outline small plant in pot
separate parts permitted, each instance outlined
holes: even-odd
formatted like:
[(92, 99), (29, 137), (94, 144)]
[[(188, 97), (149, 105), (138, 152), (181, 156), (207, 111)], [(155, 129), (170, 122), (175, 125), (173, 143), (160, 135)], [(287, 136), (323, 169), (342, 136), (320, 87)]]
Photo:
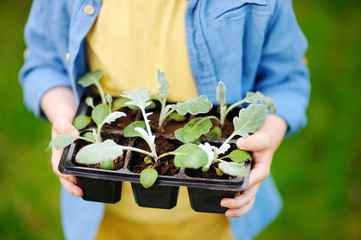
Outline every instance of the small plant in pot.
[[(95, 106), (92, 98), (88, 97), (85, 101), (88, 106), (92, 108), (91, 116), (79, 115), (74, 119), (73, 124), (78, 130), (82, 130), (93, 120), (97, 127), (92, 129), (92, 132), (88, 131), (83, 134), (83, 136), (75, 136), (66, 134), (55, 137), (49, 144), (48, 149), (54, 147), (59, 150), (71, 144), (78, 139), (88, 142), (94, 149), (94, 158), (90, 159), (84, 159), (83, 154), (77, 154), (76, 161), (81, 164), (100, 164), (101, 169), (112, 169), (114, 164), (113, 160), (123, 155), (121, 151), (111, 153), (113, 154), (102, 154), (105, 152), (115, 144), (112, 140), (105, 140), (104, 142), (101, 135), (102, 129), (105, 124), (113, 123), (116, 119), (127, 116), (124, 112), (116, 111), (112, 112), (112, 97), (109, 95), (105, 95), (99, 83), (99, 80), (103, 73), (98, 71), (86, 74), (85, 76), (78, 80), (78, 83), (84, 87), (95, 85), (97, 88), (101, 97), (101, 103)], [(96, 160), (94, 160), (96, 156)]]
[[(141, 88), (126, 92), (122, 96), (131, 100), (125, 105), (135, 106), (139, 108), (142, 114), (144, 121), (140, 122), (136, 122), (128, 126), (124, 131), (124, 135), (127, 137), (140, 137), (146, 142), (149, 147), (150, 151), (149, 152), (132, 147), (133, 148), (124, 148), (124, 149), (141, 153), (145, 154), (147, 157), (144, 158), (144, 161), (149, 164), (149, 167), (143, 170), (140, 175), (140, 181), (142, 185), (146, 188), (151, 187), (157, 179), (158, 174), (156, 170), (155, 171), (155, 166), (161, 164), (162, 159), (166, 157), (171, 155), (175, 156), (184, 155), (191, 159), (197, 159), (196, 155), (192, 154), (188, 149), (183, 146), (170, 152), (164, 153), (162, 155), (158, 155), (156, 149), (155, 140), (156, 136), (152, 134), (152, 130), (149, 123), (148, 116), (152, 114), (152, 112), (146, 112), (145, 110), (148, 105), (151, 104), (149, 94), (149, 90), (145, 88)], [(192, 105), (187, 109), (185, 109), (184, 105), (180, 104), (180, 108), (177, 108), (177, 105), (172, 105), (179, 114), (183, 115), (190, 111), (194, 111), (198, 112), (201, 111), (199, 107), (198, 110), (195, 110), (196, 106)], [(185, 112), (182, 112), (178, 109), (180, 109)]]
[[(187, 169), (190, 176), (205, 177), (209, 176), (208, 172), (210, 169), (214, 171), (218, 177), (223, 178), (226, 173), (226, 178), (243, 177), (249, 174), (249, 169), (248, 162), (252, 160), (252, 156), (249, 152), (237, 149), (230, 152), (231, 147), (230, 142), (234, 142), (235, 136), (243, 137), (247, 137), (251, 134), (257, 132), (264, 123), (267, 115), (267, 111), (274, 113), (276, 109), (272, 99), (266, 97), (259, 92), (253, 93), (248, 93), (246, 97), (240, 101), (227, 107), (225, 98), (226, 88), (221, 81), (217, 88), (217, 100), (220, 105), (220, 118), (213, 116), (208, 116), (195, 118), (181, 129), (178, 129), (175, 133), (176, 137), (185, 144), (195, 143), (199, 143), (199, 147), (207, 153), (207, 163), (198, 169), (194, 170), (193, 163), (188, 159), (181, 161), (175, 161), (175, 166)], [(234, 197), (235, 192), (230, 192), (219, 190), (212, 190), (206, 191), (202, 188), (188, 188), (192, 208), (197, 211), (208, 212), (225, 212), (226, 209), (219, 205), (220, 200), (225, 197)], [(212, 126), (211, 119), (216, 119), (223, 127), (227, 114), (234, 108), (245, 103), (250, 104), (245, 108), (240, 109), (238, 116), (233, 118), (233, 132), (218, 146), (211, 145), (207, 142), (200, 143), (199, 138), (203, 135), (207, 136)], [(221, 128), (218, 128), (211, 136), (217, 135), (220, 136)]]
[[(264, 96), (261, 92), (248, 92), (245, 98), (231, 105), (226, 103), (226, 88), (223, 82), (219, 82), (217, 89), (217, 95), (216, 99), (219, 105), (218, 108), (219, 115), (218, 116), (210, 114), (207, 114), (207, 116), (199, 117), (193, 119), (182, 128), (175, 131), (175, 135), (180, 141), (185, 142), (195, 142), (203, 135), (210, 138), (221, 138), (222, 134), (222, 131), (225, 126), (227, 117), (231, 111), (233, 111), (238, 107), (244, 104), (263, 104), (267, 108), (270, 113), (276, 113), (276, 108), (272, 99)], [(234, 128), (233, 131), (227, 134), (223, 134), (227, 138), (234, 132)], [(212, 124), (211, 120), (217, 123), (217, 125)], [(256, 115), (254, 119), (256, 119)]]
[[(156, 136), (152, 135), (152, 130), (149, 123), (148, 116), (152, 114), (151, 112), (146, 113), (146, 110), (152, 103), (149, 96), (149, 91), (144, 88), (126, 92), (122, 96), (122, 105), (130, 107), (134, 107), (140, 111), (143, 117), (144, 121), (136, 121), (124, 129), (124, 136), (133, 138), (138, 137), (142, 138), (148, 145), (149, 151), (132, 146), (125, 146), (117, 144), (111, 139), (103, 140), (101, 136), (102, 127), (113, 122), (117, 119), (126, 115), (125, 113), (116, 111), (111, 113), (112, 100), (110, 96), (104, 94), (98, 82), (101, 76), (101, 72), (94, 72), (84, 76), (78, 81), (83, 87), (96, 86), (101, 96), (102, 102), (95, 106), (92, 98), (86, 98), (85, 101), (88, 106), (92, 108), (92, 112), (91, 117), (84, 115), (80, 115), (75, 118), (74, 124), (78, 129), (82, 129), (88, 125), (91, 120), (95, 121), (97, 128), (91, 132), (87, 132), (82, 136), (62, 135), (55, 138), (50, 142), (49, 147), (62, 148), (72, 143), (77, 139), (83, 140), (91, 143), (79, 150), (75, 157), (77, 163), (90, 165), (99, 163), (102, 169), (113, 169), (114, 163), (114, 159), (121, 157), (125, 151), (137, 152), (147, 156), (144, 159), (149, 166), (140, 173), (140, 182), (144, 188), (148, 188), (152, 186), (158, 177), (158, 173), (155, 169), (156, 166), (161, 165), (164, 158), (171, 155), (185, 155), (189, 158), (197, 157), (190, 149), (183, 147), (174, 151), (168, 152), (158, 155), (156, 150), (155, 141)], [(167, 82), (164, 77), (160, 81), (161, 85), (158, 99), (162, 104), (160, 118), (159, 122), (163, 122), (171, 113), (176, 112), (180, 115), (204, 113), (208, 112), (212, 105), (205, 96), (201, 96), (182, 103), (172, 104), (166, 105), (166, 98), (168, 87)], [(116, 106), (121, 105), (116, 101)], [(162, 73), (158, 71), (160, 77)]]
[[(169, 85), (162, 72), (158, 70), (157, 78), (161, 85), (157, 95), (149, 96), (149, 90), (144, 88), (137, 89), (123, 93), (121, 97), (113, 101), (110, 96), (100, 97), (105, 100), (95, 106), (92, 98), (86, 98), (86, 103), (92, 109), (90, 117), (84, 116), (77, 116), (73, 123), (80, 129), (86, 127), (92, 119), (96, 123), (96, 128), (87, 128), (87, 132), (80, 137), (72, 136), (58, 136), (50, 144), (58, 149), (70, 144), (76, 139), (86, 140), (90, 143), (77, 152), (65, 151), (65, 159), (71, 159), (75, 155), (75, 162), (89, 164), (99, 163), (105, 171), (88, 170), (65, 164), (66, 160), (62, 160), (59, 166), (64, 174), (71, 174), (81, 177), (88, 177), (90, 172), (94, 180), (115, 182), (126, 181), (132, 182), (133, 192), (139, 205), (152, 207), (171, 208), (176, 204), (176, 198), (179, 186), (187, 186), (190, 193), (192, 206), (196, 211), (217, 212), (224, 212), (224, 209), (211, 209), (215, 206), (207, 205), (209, 209), (196, 208), (197, 204), (191, 193), (200, 189), (205, 192), (212, 191), (221, 192), (221, 197), (225, 197), (246, 187), (250, 168), (251, 154), (236, 148), (234, 137), (239, 136), (247, 137), (251, 133), (257, 131), (264, 122), (268, 107), (272, 112), (272, 104), (266, 101), (264, 96), (259, 93), (249, 93), (245, 99), (233, 105), (225, 105), (225, 89), (223, 83), (220, 83), (217, 89), (217, 99), (220, 104), (220, 116), (210, 115), (209, 110), (213, 107), (205, 96), (196, 97), (182, 103), (166, 103), (167, 93)], [(116, 111), (124, 107), (136, 109), (143, 119), (135, 118), (133, 122), (123, 129), (113, 132), (131, 140), (129, 145), (120, 144), (112, 139), (102, 139), (102, 132), (106, 132), (104, 125), (126, 118), (125, 113)], [(174, 114), (181, 116), (190, 115), (192, 119), (183, 128), (176, 130), (174, 136), (166, 136), (159, 133), (153, 134), (152, 122), (149, 117), (158, 109), (150, 108), (152, 104), (151, 99), (160, 102), (158, 121), (153, 126), (162, 127)], [(233, 120), (234, 130), (226, 139), (218, 139), (202, 138), (203, 135), (219, 137), (213, 132), (211, 119), (215, 122), (221, 122), (230, 111), (242, 103), (249, 103), (249, 107), (241, 109)], [(159, 197), (164, 192), (171, 191), (171, 197), (164, 197), (174, 199), (172, 204), (156, 205), (145, 203), (137, 196), (136, 191), (146, 192), (149, 196), (157, 198), (156, 202), (160, 202)], [(175, 168), (179, 168), (178, 174), (172, 176), (159, 175), (158, 170), (159, 165), (168, 165), (170, 161), (174, 161)], [(133, 161), (132, 156), (137, 156), (146, 166), (138, 173), (131, 172), (129, 165)], [(156, 140), (162, 137), (174, 143), (174, 146), (165, 152), (159, 152), (159, 144)], [(79, 82), (85, 87), (94, 85), (99, 88), (97, 84), (101, 75), (97, 72), (98, 76), (90, 75), (90, 80)], [(125, 158), (125, 166), (118, 170), (109, 171), (114, 163), (114, 159), (120, 157)], [(218, 179), (208, 179), (202, 178), (202, 173), (215, 170)], [(146, 147), (136, 144), (141, 141), (145, 142)], [(200, 199), (207, 194), (203, 192), (198, 194)], [(214, 204), (219, 206), (219, 198)], [(195, 171), (201, 174), (192, 175)], [(102, 90), (97, 90), (102, 96)], [(204, 117), (197, 117), (200, 113)], [(95, 185), (93, 181), (90, 185)]]
[[(150, 150), (150, 151), (139, 150), (133, 146), (132, 148), (127, 148), (127, 150), (144, 154), (144, 161), (148, 166), (140, 172), (140, 183), (142, 187), (137, 183), (132, 183), (133, 192), (137, 203), (141, 206), (152, 207), (170, 208), (175, 206), (179, 187), (159, 186), (151, 187), (153, 186), (158, 177), (158, 172), (155, 168), (161, 165), (168, 165), (169, 163), (166, 157), (173, 156), (175, 160), (180, 158), (193, 159), (194, 163), (199, 164), (195, 167), (201, 167), (204, 163), (197, 160), (201, 159), (205, 160), (206, 153), (195, 145), (184, 145), (179, 147), (173, 151), (166, 152), (160, 155), (157, 153), (155, 141), (156, 140), (156, 136), (152, 134), (152, 130), (150, 126), (148, 116), (152, 114), (151, 112), (146, 113), (145, 109), (150, 103), (149, 90), (145, 88), (141, 88), (126, 92), (122, 96), (131, 100), (125, 105), (135, 106), (139, 108), (142, 114), (144, 121), (139, 121), (129, 125), (123, 132), (125, 137), (140, 137), (146, 142)], [(198, 101), (192, 101), (185, 104), (173, 105), (170, 107), (164, 107), (169, 105), (162, 104), (162, 110), (166, 109), (168, 114), (161, 113), (160, 116), (165, 116), (169, 115), (171, 111), (177, 111), (179, 114), (184, 115), (189, 112), (194, 113), (202, 112), (202, 104), (193, 104)], [(161, 96), (166, 97), (167, 88), (160, 88)], [(156, 198), (156, 202), (154, 199), (143, 199), (146, 198)], [(202, 159), (199, 154), (204, 155)], [(211, 106), (206, 109), (208, 112)], [(151, 190), (146, 189), (152, 187)], [(201, 103), (204, 100), (200, 99)]]
[[(213, 116), (199, 117), (194, 119), (185, 125), (185, 127), (176, 131), (175, 135), (177, 139), (184, 143), (200, 143), (200, 136), (209, 134), (212, 124), (210, 120), (213, 119), (217, 120), (223, 126), (227, 115), (230, 111), (241, 104), (248, 103), (248, 106), (239, 110), (238, 116), (233, 118), (233, 131), (223, 143), (220, 147), (212, 146), (208, 142), (199, 144), (202, 149), (207, 152), (208, 158), (207, 164), (202, 169), (203, 171), (207, 171), (211, 164), (218, 163), (222, 171), (232, 176), (239, 176), (243, 175), (242, 171), (237, 162), (242, 162), (246, 160), (251, 160), (249, 153), (241, 150), (234, 150), (229, 155), (219, 158), (220, 154), (225, 154), (230, 147), (229, 142), (237, 136), (242, 137), (247, 137), (251, 134), (256, 133), (266, 121), (267, 111), (275, 113), (276, 109), (272, 99), (266, 97), (259, 92), (253, 93), (252, 92), (248, 93), (244, 99), (228, 107), (226, 105), (226, 101), (225, 97), (226, 89), (222, 81), (220, 82), (217, 88), (217, 100), (220, 105), (220, 118)], [(177, 162), (176, 165), (188, 169), (187, 162)], [(221, 159), (223, 158), (228, 158), (234, 162), (226, 162)], [(238, 167), (240, 171), (236, 171)], [(221, 171), (218, 171), (221, 175)]]

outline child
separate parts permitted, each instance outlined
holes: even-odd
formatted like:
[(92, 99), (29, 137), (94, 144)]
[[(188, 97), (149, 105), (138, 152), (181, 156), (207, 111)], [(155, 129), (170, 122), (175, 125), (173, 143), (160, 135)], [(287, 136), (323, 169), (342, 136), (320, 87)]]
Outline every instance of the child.
[(79, 98), (84, 91), (75, 81), (88, 71), (99, 69), (107, 73), (100, 81), (106, 92), (117, 96), (124, 91), (143, 86), (157, 92), (156, 67), (164, 71), (169, 82), (169, 100), (180, 101), (199, 95), (207, 95), (211, 101), (216, 102), (216, 89), (218, 81), (223, 81), (227, 88), (227, 102), (231, 103), (243, 98), (248, 91), (259, 91), (275, 100), (278, 115), (269, 114), (260, 131), (246, 139), (240, 138), (237, 142), (238, 148), (253, 152), (254, 163), (250, 177), (249, 188), (236, 197), (222, 200), (221, 205), (230, 209), (224, 214), (196, 213), (190, 209), (185, 191), (181, 189), (177, 207), (170, 210), (140, 208), (135, 205), (129, 186), (125, 182), (121, 202), (107, 205), (81, 200), (82, 190), (77, 184), (76, 177), (62, 174), (57, 169), (61, 152), (53, 150), (52, 159), (53, 171), (59, 176), (62, 186), (61, 205), (64, 234), (67, 239), (91, 239), (95, 237), (107, 239), (188, 239), (192, 237), (208, 239), (252, 239), (280, 213), (281, 199), (269, 174), (273, 155), (285, 135), (292, 135), (306, 124), (305, 111), (308, 105), (309, 89), (308, 71), (303, 61), (306, 48), (306, 41), (296, 21), (290, 0), (126, 0), (70, 0), (58, 1), (36, 0), (33, 4), (25, 31), (25, 37), (28, 48), (26, 59), (20, 74), (26, 105), (38, 116), (46, 117), (52, 125), (52, 137), (62, 134), (79, 134), (72, 124)]

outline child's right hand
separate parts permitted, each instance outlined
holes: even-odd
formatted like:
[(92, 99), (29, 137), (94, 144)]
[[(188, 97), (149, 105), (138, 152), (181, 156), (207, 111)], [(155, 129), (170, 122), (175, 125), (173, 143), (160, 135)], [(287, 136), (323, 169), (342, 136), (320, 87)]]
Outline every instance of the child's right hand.
[[(61, 183), (67, 191), (71, 194), (76, 196), (81, 197), (83, 196), (83, 192), (81, 188), (77, 185), (77, 180), (75, 176), (67, 175), (65, 175), (59, 172), (58, 167), (59, 163), (63, 150), (61, 150), (57, 151), (54, 147), (52, 150), (52, 158), (51, 156), (52, 165), (54, 173), (58, 175)], [(61, 118), (57, 118), (53, 121), (52, 128), (52, 138), (62, 134), (69, 134), (78, 136), (79, 134), (78, 130), (72, 125), (72, 121), (64, 117), (59, 117)]]

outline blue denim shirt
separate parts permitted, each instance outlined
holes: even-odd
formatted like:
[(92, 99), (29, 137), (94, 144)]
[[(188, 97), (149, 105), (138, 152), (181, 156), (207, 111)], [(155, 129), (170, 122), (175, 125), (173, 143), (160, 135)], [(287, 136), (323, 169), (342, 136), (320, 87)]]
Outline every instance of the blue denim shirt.
[[(223, 81), (227, 88), (227, 102), (231, 103), (240, 100), (248, 91), (260, 91), (274, 100), (277, 107), (277, 114), (287, 121), (289, 127), (287, 135), (293, 134), (305, 125), (306, 121), (305, 113), (308, 103), (310, 88), (308, 70), (302, 60), (308, 45), (297, 23), (292, 7), (291, 0), (189, 0), (185, 16), (186, 38), (191, 69), (200, 95), (207, 95), (212, 102), (216, 102), (216, 88), (219, 81)], [(23, 67), (20, 72), (19, 77), (24, 90), (24, 99), (27, 107), (37, 115), (41, 117), (40, 100), (44, 93), (53, 87), (62, 86), (71, 87), (79, 98), (84, 90), (75, 81), (88, 70), (84, 39), (96, 18), (101, 6), (101, 0), (66, 0), (58, 1), (36, 0), (33, 4), (25, 30), (25, 38), (28, 49)], [(270, 176), (259, 189), (253, 209), (243, 217), (230, 220), (234, 236), (238, 239), (252, 238), (268, 225), (279, 213), (281, 206), (281, 199)], [(72, 196), (62, 189), (62, 215), (64, 232), (67, 239), (91, 239), (95, 236), (104, 211), (104, 205), (100, 203), (88, 202)]]

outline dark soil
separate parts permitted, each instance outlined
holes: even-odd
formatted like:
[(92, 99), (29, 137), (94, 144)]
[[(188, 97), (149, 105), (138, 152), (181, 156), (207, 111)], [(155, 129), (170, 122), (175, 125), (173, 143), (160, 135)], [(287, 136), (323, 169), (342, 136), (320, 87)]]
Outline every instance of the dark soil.
[(217, 164), (215, 165), (212, 164), (209, 170), (205, 172), (203, 172), (201, 168), (199, 169), (186, 169), (185, 172), (187, 176), (192, 177), (204, 178), (221, 179), (225, 179), (230, 180), (234, 178), (235, 177), (225, 174), (224, 174), (221, 176), (217, 175), (215, 168), (219, 164), (215, 163)]
[[(160, 111), (156, 111), (147, 118), (149, 118), (151, 127), (154, 134), (158, 134), (173, 135), (174, 137), (174, 133), (177, 129), (182, 128), (183, 128), (188, 121), (188, 120), (180, 122), (175, 121), (166, 119), (163, 123), (163, 126), (161, 127), (158, 126), (159, 120)], [(187, 119), (189, 119), (189, 116), (187, 116)]]
[[(158, 156), (164, 153), (172, 151), (181, 145), (179, 141), (167, 138), (167, 136), (174, 136), (174, 132), (196, 117), (208, 116), (211, 115), (219, 117), (219, 109), (216, 105), (208, 114), (200, 114), (196, 116), (187, 114), (187, 121), (183, 122), (177, 122), (173, 120), (165, 120), (165, 121), (162, 127), (158, 127), (160, 104), (156, 101), (156, 108), (147, 110), (147, 112), (153, 112), (153, 114), (149, 115), (150, 124), (152, 128), (152, 132), (156, 135), (156, 149)], [(122, 130), (131, 123), (138, 120), (144, 120), (140, 112), (140, 111), (127, 108), (118, 109), (128, 115), (120, 118), (113, 123), (104, 125), (103, 130)], [(164, 175), (173, 176), (179, 173), (179, 169), (174, 167), (174, 156), (168, 156), (161, 159), (161, 161), (155, 163), (155, 168), (160, 175)], [(151, 166), (144, 161), (146, 155), (135, 152), (132, 152), (128, 168), (131, 171), (135, 173), (139, 173), (144, 169)], [(215, 166), (211, 166), (207, 172), (204, 172), (200, 169), (188, 169), (185, 171), (188, 176), (193, 177), (207, 178), (224, 179), (232, 179), (231, 176), (224, 174), (221, 177), (216, 174)], [(236, 108), (229, 113), (222, 129), (221, 139), (226, 139), (233, 133), (234, 129), (232, 119), (238, 115), (240, 109)], [(102, 134), (103, 139), (114, 139), (118, 144), (125, 145), (130, 145), (130, 139), (117, 135), (104, 132)], [(137, 138), (134, 142), (134, 147), (140, 148), (149, 151), (149, 147), (143, 139)], [(123, 156), (115, 160), (115, 165), (114, 170), (118, 170), (124, 166), (125, 152)], [(80, 143), (76, 150), (75, 155), (79, 150), (79, 149), (89, 143), (83, 141), (76, 141)], [(213, 128), (217, 126), (221, 127), (217, 121), (212, 120)], [(93, 168), (100, 168), (99, 164), (93, 165), (84, 165)], [(209, 137), (201, 136), (201, 141), (209, 141)], [(95, 96), (94, 101), (96, 103), (100, 102), (100, 98)], [(87, 115), (91, 115), (91, 107), (87, 111)], [(89, 127), (95, 127), (95, 123), (91, 122)], [(81, 164), (76, 163), (73, 155), (73, 163), (77, 165)]]
[[(159, 175), (165, 175), (172, 176), (176, 175), (180, 170), (174, 166), (174, 156), (168, 156), (161, 159), (160, 162), (155, 163), (155, 168)], [(159, 136), (155, 141), (157, 154), (159, 156), (164, 153), (168, 152), (173, 151), (180, 146), (179, 142), (175, 140), (169, 139)], [(132, 156), (128, 166), (129, 170), (135, 173), (140, 173), (144, 169), (149, 167), (149, 164), (145, 163), (144, 159), (146, 156), (145, 154), (141, 154), (137, 152), (132, 152)], [(146, 142), (142, 139), (138, 138), (134, 143), (135, 147), (143, 149), (147, 151), (151, 151), (150, 150)]]
[[(135, 121), (139, 118), (139, 111), (130, 109), (128, 108), (122, 108), (118, 110), (118, 111), (126, 113), (126, 116), (124, 117), (119, 118), (115, 121), (109, 124), (104, 124), (102, 130), (122, 130), (126, 127), (131, 123)], [(91, 127), (95, 128), (96, 126), (95, 122), (92, 120), (90, 124), (86, 127), (90, 128)]]
[[(185, 124), (191, 120), (196, 117), (208, 116), (211, 115), (215, 116), (219, 116), (219, 106), (214, 106), (209, 113), (205, 114), (200, 114), (196, 116), (193, 116), (189, 114), (187, 116), (187, 120), (183, 122), (179, 122), (172, 120), (165, 119), (162, 127), (158, 127), (158, 123), (160, 111), (160, 103), (155, 100), (156, 107), (153, 109), (145, 110), (148, 112), (153, 112), (149, 117), (151, 127), (154, 134), (161, 134), (173, 136), (176, 129), (183, 128)], [(139, 110), (133, 110), (126, 107), (118, 110), (127, 114), (127, 117), (122, 117), (118, 119), (114, 122), (110, 124), (106, 124), (103, 126), (103, 130), (122, 130), (131, 123), (138, 120), (144, 120)], [(234, 108), (228, 115), (224, 125), (222, 128), (222, 132), (221, 139), (225, 139), (229, 137), (233, 132), (234, 128), (232, 118), (238, 115), (240, 108)], [(100, 96), (93, 96), (95, 104), (100, 103)], [(214, 128), (216, 126), (221, 127), (219, 123), (215, 120), (211, 120)], [(91, 116), (91, 109), (89, 106), (86, 115)], [(93, 121), (87, 127), (97, 127)]]

